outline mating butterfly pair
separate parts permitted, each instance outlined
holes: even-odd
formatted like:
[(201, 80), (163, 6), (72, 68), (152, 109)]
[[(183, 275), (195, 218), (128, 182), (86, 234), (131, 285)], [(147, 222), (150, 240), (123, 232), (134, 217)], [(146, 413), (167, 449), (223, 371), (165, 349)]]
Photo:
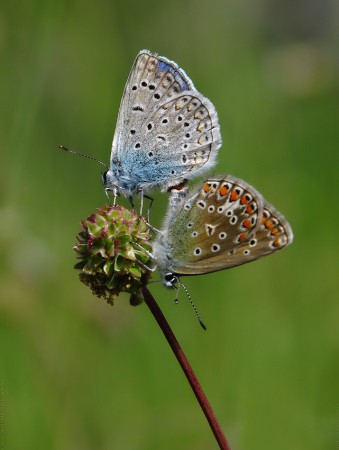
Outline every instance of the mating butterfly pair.
[(125, 87), (121, 103), (111, 151), (110, 165), (102, 177), (106, 193), (112, 190), (115, 202), (117, 195), (128, 196), (132, 203), (134, 194), (141, 194), (141, 202), (148, 191), (157, 187), (163, 191), (170, 190), (169, 207), (163, 227), (154, 243), (154, 255), (166, 286), (174, 287), (179, 275), (194, 275), (212, 272), (240, 265), (272, 253), (290, 244), (293, 239), (292, 230), (285, 218), (252, 187), (240, 179), (229, 176), (207, 179), (201, 187), (190, 195), (186, 182), (202, 174), (214, 165), (221, 142), (220, 128), (216, 111), (211, 102), (196, 90), (188, 75), (174, 62), (143, 49), (135, 60)]
[(126, 84), (121, 103), (112, 148), (110, 167), (103, 176), (105, 189), (121, 195), (132, 196), (137, 193), (143, 194), (155, 187), (171, 191), (168, 211), (164, 225), (156, 241), (154, 251), (158, 266), (162, 273), (164, 283), (169, 287), (173, 287), (178, 275), (192, 275), (212, 272), (246, 263), (272, 253), (291, 243), (293, 238), (292, 230), (285, 218), (254, 189), (243, 181), (229, 176), (206, 180), (202, 187), (190, 196), (187, 186), (181, 190), (175, 188), (186, 181), (200, 175), (214, 164), (218, 150), (222, 146), (217, 113), (212, 103), (197, 91), (187, 74), (172, 61), (143, 50), (137, 56)]

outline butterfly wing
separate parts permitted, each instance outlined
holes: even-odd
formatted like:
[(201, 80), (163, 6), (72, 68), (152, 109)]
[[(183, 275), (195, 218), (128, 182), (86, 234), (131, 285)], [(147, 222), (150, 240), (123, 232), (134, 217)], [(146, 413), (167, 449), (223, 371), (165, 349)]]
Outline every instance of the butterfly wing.
[(111, 168), (118, 179), (120, 175), (125, 179), (142, 187), (148, 184), (164, 184), (164, 188), (176, 185), (185, 178), (190, 178), (203, 169), (211, 166), (221, 145), (221, 140), (217, 115), (214, 107), (209, 100), (196, 91), (192, 82), (185, 72), (172, 61), (143, 49), (137, 56), (126, 84), (121, 103), (115, 134), (113, 140), (111, 158)]
[(164, 271), (179, 274), (193, 275), (212, 272), (229, 268), (243, 264), (273, 253), (291, 243), (293, 239), (292, 230), (285, 218), (271, 205), (266, 202), (258, 191), (243, 181), (233, 177), (228, 176), (218, 179), (208, 180), (198, 192), (194, 194), (183, 204), (181, 209), (168, 220), (167, 240), (168, 244), (168, 257)]

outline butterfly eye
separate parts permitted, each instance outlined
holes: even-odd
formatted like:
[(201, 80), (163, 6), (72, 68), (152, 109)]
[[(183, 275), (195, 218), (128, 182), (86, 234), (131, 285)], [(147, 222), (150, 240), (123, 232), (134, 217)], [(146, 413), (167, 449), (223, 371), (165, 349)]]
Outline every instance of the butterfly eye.
[(164, 284), (168, 287), (173, 288), (175, 284), (177, 281), (177, 277), (171, 273), (166, 273), (164, 277)]
[(101, 174), (101, 179), (104, 186), (107, 184), (107, 176), (108, 170), (107, 170)]

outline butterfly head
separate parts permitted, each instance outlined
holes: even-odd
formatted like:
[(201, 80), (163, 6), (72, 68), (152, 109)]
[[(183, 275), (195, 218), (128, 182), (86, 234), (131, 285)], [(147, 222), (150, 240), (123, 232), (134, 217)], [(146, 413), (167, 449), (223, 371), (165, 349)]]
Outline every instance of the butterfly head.
[(206, 326), (205, 325), (201, 319), (200, 315), (195, 306), (189, 293), (187, 288), (179, 278), (179, 277), (175, 275), (171, 272), (168, 272), (164, 274), (163, 281), (164, 285), (169, 288), (176, 288), (177, 290), (176, 298), (175, 299), (175, 303), (178, 303), (179, 291), (181, 287), (183, 288), (188, 298), (190, 303), (192, 306), (203, 329), (206, 330)]
[(170, 288), (174, 288), (176, 284), (178, 281), (178, 277), (173, 274), (174, 273), (169, 272), (165, 274), (163, 278), (163, 283), (166, 287)]
[(104, 187), (105, 193), (109, 203), (111, 201), (109, 192), (113, 194), (113, 206), (117, 205), (116, 204), (116, 199), (120, 192), (116, 183), (115, 184), (110, 175), (111, 172), (108, 168), (106, 171), (101, 173), (101, 180)]
[(106, 171), (101, 173), (101, 177), (102, 183), (104, 185), (105, 191), (108, 184), (108, 176), (109, 170), (107, 169)]
[(137, 188), (135, 184), (131, 182), (130, 177), (126, 176), (121, 169), (112, 170), (112, 167), (101, 174), (101, 179), (106, 193), (111, 192), (115, 193), (114, 195), (130, 196), (135, 194), (137, 192)]

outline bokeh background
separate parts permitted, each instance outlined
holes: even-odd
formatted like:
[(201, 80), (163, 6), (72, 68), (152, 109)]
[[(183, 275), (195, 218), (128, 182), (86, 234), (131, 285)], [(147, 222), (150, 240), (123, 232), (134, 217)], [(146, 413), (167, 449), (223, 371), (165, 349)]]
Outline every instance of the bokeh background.
[[(336, 237), (339, 122), (338, 111), (338, 4), (333, 0), (251, 0), (127, 1), (11, 1), (0, 6), (1, 103), (0, 142), (0, 253), (0, 351), (1, 449), (124, 450), (210, 449), (218, 448), (202, 413), (165, 340), (145, 304), (134, 309), (122, 295), (113, 308), (95, 297), (79, 282), (72, 248), (81, 221), (105, 202), (98, 164), (57, 151), (60, 143), (108, 162), (121, 93), (137, 52), (144, 47), (176, 61), (187, 71), (198, 89), (216, 104), (224, 142), (214, 174), (231, 173), (254, 185), (287, 216), (295, 233), (295, 243), (279, 254), (235, 269), (184, 280), (209, 330), (203, 333), (183, 292), (178, 305), (174, 305), (174, 294), (156, 282), (150, 287), (189, 358), (233, 449), (333, 449), (339, 433), (338, 356), (338, 241)], [(166, 207), (166, 194), (155, 194), (152, 222), (159, 227)]]

